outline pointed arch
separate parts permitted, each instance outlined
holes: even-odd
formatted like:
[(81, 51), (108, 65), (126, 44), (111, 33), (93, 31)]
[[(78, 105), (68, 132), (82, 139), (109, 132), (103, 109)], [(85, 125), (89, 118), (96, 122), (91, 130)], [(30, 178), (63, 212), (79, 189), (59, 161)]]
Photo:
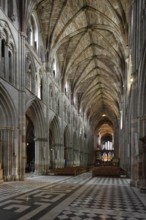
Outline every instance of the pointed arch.
[(1, 101), (0, 110), (0, 127), (14, 127), (16, 124), (16, 116), (17, 112), (13, 102), (10, 96), (2, 84), (0, 82), (0, 103)]
[(13, 178), (14, 172), (13, 174), (14, 163), (14, 159), (15, 145), (14, 147), (15, 141), (14, 143), (15, 130), (17, 122), (16, 118), (17, 112), (14, 104), (9, 94), (1, 83), (0, 84), (0, 164), (2, 165), (3, 173), (3, 179), (5, 180), (9, 180)]
[(32, 161), (33, 170), (34, 172), (34, 168), (36, 173), (41, 174), (44, 172), (45, 166), (44, 160), (48, 158), (46, 158), (46, 154), (47, 150), (46, 151), (47, 144), (48, 138), (47, 140), (46, 124), (45, 120), (44, 107), (40, 100), (36, 98), (33, 98), (27, 102), (26, 107), (26, 117), (29, 118), (29, 122), (31, 121), (33, 125), (34, 126), (30, 126), (33, 128), (33, 132), (31, 136), (32, 137), (34, 142), (33, 143), (27, 142), (32, 145), (33, 151), (33, 157), (31, 157)]
[(31, 101), (30, 99), (26, 105), (26, 115), (28, 115), (31, 119), (34, 124), (35, 130), (35, 135), (37, 139), (37, 137), (44, 138), (45, 138), (46, 134), (45, 129), (45, 119), (43, 107), (40, 101), (36, 98), (32, 98)]
[(54, 143), (54, 145), (59, 144), (60, 140), (60, 125), (59, 120), (57, 116), (53, 116), (55, 117), (50, 121), (50, 125), (49, 128), (50, 128), (52, 132), (52, 136), (54, 141), (53, 145)]

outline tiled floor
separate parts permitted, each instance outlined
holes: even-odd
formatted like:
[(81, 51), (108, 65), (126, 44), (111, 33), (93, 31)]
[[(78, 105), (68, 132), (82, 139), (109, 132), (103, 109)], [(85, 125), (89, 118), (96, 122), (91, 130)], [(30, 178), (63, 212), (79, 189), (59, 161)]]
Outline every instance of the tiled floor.
[(109, 178), (91, 177), (91, 173), (86, 173), (76, 177), (54, 176), (28, 177), (24, 182), (8, 182), (0, 185), (0, 220), (38, 220), (36, 219), (45, 220), (120, 220), (146, 220), (146, 194), (140, 193), (138, 189), (132, 188), (129, 185), (129, 180), (122, 178)]

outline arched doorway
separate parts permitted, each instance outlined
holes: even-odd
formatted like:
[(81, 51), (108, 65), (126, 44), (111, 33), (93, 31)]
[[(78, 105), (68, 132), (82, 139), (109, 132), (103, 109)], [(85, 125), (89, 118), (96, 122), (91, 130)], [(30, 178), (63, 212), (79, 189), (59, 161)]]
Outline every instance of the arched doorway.
[(26, 172), (34, 172), (35, 170), (35, 139), (34, 130), (34, 126), (31, 120), (27, 115), (26, 118)]

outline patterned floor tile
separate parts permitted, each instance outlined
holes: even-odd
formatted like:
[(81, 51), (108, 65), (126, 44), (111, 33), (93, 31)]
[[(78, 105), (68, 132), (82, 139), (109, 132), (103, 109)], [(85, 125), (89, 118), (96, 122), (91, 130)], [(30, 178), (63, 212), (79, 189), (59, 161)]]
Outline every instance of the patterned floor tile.
[(0, 219), (11, 220), (76, 220), (138, 220), (146, 220), (146, 206), (141, 197), (140, 193), (134, 191), (129, 185), (129, 180), (121, 178), (92, 178), (91, 173), (86, 173), (75, 177), (55, 176), (28, 177), (24, 182), (16, 182), (4, 183), (0, 185)]

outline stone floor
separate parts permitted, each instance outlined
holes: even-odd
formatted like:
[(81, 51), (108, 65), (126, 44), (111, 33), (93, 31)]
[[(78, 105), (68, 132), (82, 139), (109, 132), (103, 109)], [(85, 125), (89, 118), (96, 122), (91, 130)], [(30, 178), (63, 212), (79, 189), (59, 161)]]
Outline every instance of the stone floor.
[(75, 177), (67, 176), (28, 176), (24, 182), (5, 182), (0, 185), (0, 220), (38, 220), (83, 220), (137, 220), (146, 220), (146, 194), (140, 193), (138, 189), (132, 188), (129, 185), (129, 180), (124, 178), (112, 178), (96, 177), (92, 178), (91, 173), (86, 173)]

